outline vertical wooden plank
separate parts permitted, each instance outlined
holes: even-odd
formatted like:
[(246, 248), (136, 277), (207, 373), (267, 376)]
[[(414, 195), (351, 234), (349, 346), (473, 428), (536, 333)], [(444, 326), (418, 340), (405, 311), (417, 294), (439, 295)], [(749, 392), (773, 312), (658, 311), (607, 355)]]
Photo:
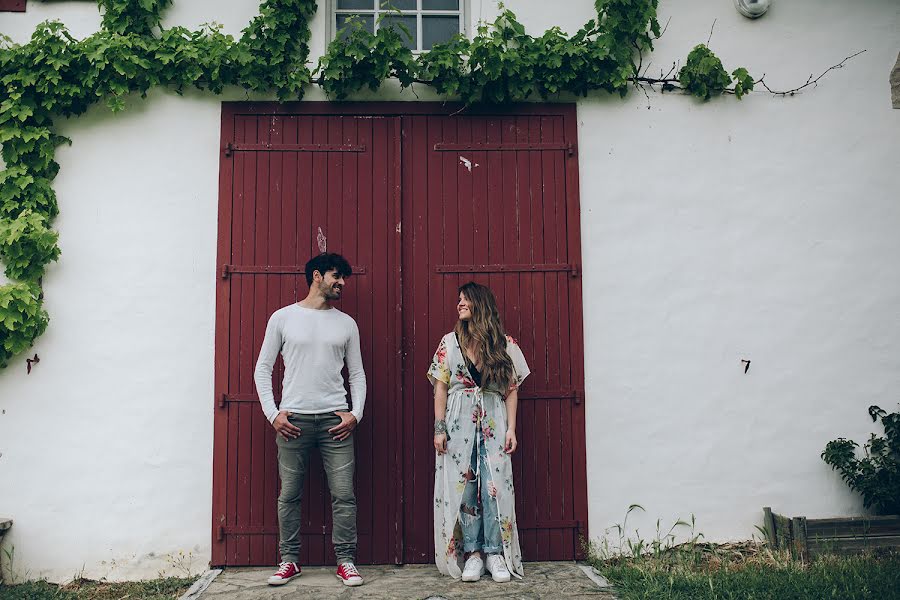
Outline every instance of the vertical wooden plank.
[(772, 514), (776, 524), (775, 530), (778, 549), (790, 550), (793, 544), (791, 520), (784, 516), (777, 514)]
[[(536, 299), (536, 313), (540, 314), (536, 320), (536, 342), (543, 345), (545, 368), (544, 382), (548, 389), (559, 389), (559, 360), (558, 353), (559, 317), (565, 308), (561, 306), (556, 287), (555, 273), (549, 272), (538, 276), (541, 281), (541, 297)], [(541, 156), (541, 183), (540, 191), (542, 211), (540, 242), (536, 243), (535, 256), (540, 250), (543, 262), (557, 263), (556, 242), (556, 231), (554, 224), (556, 200), (554, 190), (553, 151), (542, 151)], [(553, 418), (551, 407), (555, 400), (533, 400), (534, 410), (535, 465), (551, 465), (554, 457), (550, 454), (561, 442), (551, 438), (551, 423)], [(559, 473), (551, 473), (552, 468), (536, 469), (533, 475), (535, 482), (535, 495), (547, 499), (533, 512), (533, 520), (538, 521), (549, 520), (552, 513), (553, 491)], [(534, 532), (541, 557), (549, 556), (550, 544), (550, 532), (545, 529), (539, 529)], [(547, 117), (540, 117), (540, 141), (545, 142)]]
[[(555, 515), (561, 520), (577, 520), (574, 510), (573, 497), (573, 447), (572, 438), (576, 435), (572, 426), (572, 411), (573, 401), (568, 399), (554, 401), (556, 413), (559, 417), (558, 428), (560, 439), (558, 456), (559, 462), (559, 473), (554, 488), (555, 500), (554, 498)], [(557, 556), (575, 558), (576, 547), (580, 546), (576, 532), (571, 529), (559, 531), (558, 543), (560, 544)]]
[[(486, 152), (487, 200), (485, 215), (487, 223), (486, 228), (488, 247), (487, 258), (484, 262), (488, 264), (502, 263), (504, 255), (503, 241), (504, 237), (503, 182), (502, 161), (501, 152), (492, 151)], [(486, 142), (492, 144), (499, 144), (502, 140), (502, 126), (501, 117), (487, 117), (486, 126)], [(498, 273), (492, 273), (488, 276), (489, 286), (499, 302), (502, 302), (502, 275)]]
[[(328, 168), (327, 173), (328, 191), (326, 207), (326, 233), (329, 243), (329, 251), (341, 252), (345, 242), (341, 225), (344, 204), (343, 189), (343, 153), (337, 152), (326, 153)], [(327, 135), (326, 142), (330, 144), (340, 144), (342, 140), (342, 121), (340, 116), (328, 116), (327, 121)]]
[(234, 158), (224, 156), (224, 149), (227, 144), (234, 141), (234, 113), (225, 105), (221, 115), (221, 125), (219, 189), (216, 277), (216, 303), (214, 359), (214, 417), (213, 490), (211, 534), (211, 565), (220, 566), (226, 563), (226, 548), (224, 540), (219, 537), (218, 528), (225, 525), (227, 495), (228, 467), (227, 459), (228, 435), (228, 412), (226, 406), (218, 404), (228, 389), (228, 377), (230, 306), (230, 282), (218, 276), (218, 269), (229, 261), (231, 256), (231, 233), (234, 197)]
[[(476, 212), (474, 197), (474, 181), (483, 167), (474, 152), (464, 153), (470, 162), (471, 170), (459, 162), (457, 155), (453, 153), (447, 153), (457, 160), (453, 163), (456, 177), (456, 188), (455, 193), (457, 205), (456, 212), (457, 228), (461, 239), (456, 251), (457, 258), (455, 262), (462, 264), (475, 264), (475, 221), (481, 219), (481, 215)], [(472, 139), (472, 118), (456, 119), (455, 117), (457, 130), (457, 141), (462, 144), (470, 143)]]
[[(462, 163), (461, 155), (469, 153), (436, 152), (434, 157), (437, 168), (441, 170), (442, 185), (440, 191), (440, 205), (443, 216), (443, 262), (447, 264), (459, 264), (460, 247), (470, 246), (472, 241), (471, 232), (460, 227), (460, 199), (458, 191), (460, 170), (466, 170)], [(459, 120), (454, 117), (443, 117), (441, 121), (441, 141), (445, 143), (456, 143), (459, 138), (457, 128)], [(456, 287), (451, 277), (442, 276), (440, 280), (445, 281), (442, 297), (444, 304), (451, 303)]]
[[(558, 428), (561, 443), (550, 442), (550, 505), (549, 519), (554, 520), (571, 519), (564, 507), (566, 491), (572, 487), (571, 400), (554, 400), (549, 403), (549, 421)], [(568, 290), (568, 273), (558, 272), (551, 275), (550, 279), (556, 282), (550, 288), (556, 290), (556, 301), (559, 305), (559, 333), (558, 337), (559, 377), (556, 389), (567, 389), (571, 387), (570, 358), (570, 328), (572, 310)], [(565, 153), (556, 151), (553, 156), (553, 199), (556, 204), (557, 252), (554, 262), (565, 264), (569, 258), (566, 241)], [(562, 533), (557, 531), (558, 537), (551, 546), (553, 555), (558, 556), (572, 552), (573, 542), (570, 536), (565, 547)], [(565, 143), (561, 117), (553, 117), (550, 121), (553, 127), (552, 142)]]
[[(240, 375), (242, 392), (249, 393), (254, 389), (253, 377), (254, 363), (262, 341), (256, 337), (259, 330), (260, 313), (265, 310), (265, 287), (260, 277), (249, 275), (240, 275), (243, 292), (249, 300), (243, 303), (241, 318), (241, 352)], [(239, 484), (237, 525), (242, 526), (251, 526), (255, 484), (258, 478), (258, 460), (254, 432), (256, 423), (254, 407), (248, 403), (241, 403), (239, 411), (239, 437), (238, 474)], [(252, 200), (246, 207), (244, 226), (244, 253), (248, 264), (255, 264), (265, 253), (266, 222), (265, 218), (268, 202), (268, 156), (258, 154), (255, 158), (254, 186)], [(252, 564), (258, 536), (236, 535), (238, 557), (241, 562)], [(255, 142), (268, 141), (268, 117), (257, 117)], [(261, 224), (262, 232), (258, 231)]]
[(384, 563), (393, 560), (394, 535), (392, 531), (395, 506), (389, 491), (398, 491), (401, 484), (392, 465), (385, 474), (383, 465), (391, 465), (393, 407), (388, 399), (398, 397), (392, 393), (392, 360), (396, 360), (396, 350), (392, 343), (391, 328), (395, 318), (390, 302), (394, 286), (398, 284), (390, 275), (389, 245), (394, 234), (390, 185), (392, 132), (386, 119), (367, 119), (359, 122), (360, 140), (367, 139), (366, 146), (374, 149), (360, 169), (361, 213), (370, 230), (368, 241), (361, 239), (362, 254), (371, 266), (366, 296), (372, 299), (368, 302), (369, 334), (371, 338), (369, 363), (372, 375), (369, 379), (373, 405), (371, 415), (368, 463), (372, 474), (368, 480), (370, 514), (368, 521), (370, 561)]
[[(528, 327), (523, 327), (523, 344), (532, 350), (525, 355), (532, 372), (528, 385), (532, 389), (547, 389), (547, 360), (548, 346), (547, 339), (545, 283), (546, 275), (541, 272), (526, 276), (530, 284), (527, 294), (531, 303), (531, 322)], [(529, 242), (529, 256), (534, 263), (549, 262), (544, 255), (543, 191), (544, 187), (541, 155), (540, 151), (528, 153), (530, 221), (525, 234)], [(524, 444), (525, 452), (521, 461), (529, 468), (523, 468), (518, 486), (523, 492), (523, 498), (535, 498), (537, 479), (541, 469), (535, 470), (535, 465), (540, 464), (538, 433), (534, 425), (539, 419), (538, 412), (539, 404), (535, 401), (527, 400), (520, 403), (520, 438)], [(528, 530), (525, 538), (529, 544), (523, 546), (523, 554), (530, 559), (538, 559), (539, 549), (537, 530)], [(528, 119), (527, 142), (540, 143), (540, 117), (533, 116)], [(534, 522), (540, 518), (537, 503), (528, 502), (521, 518)]]
[[(535, 511), (533, 517), (535, 521), (544, 521), (550, 518), (549, 506), (552, 493), (553, 475), (548, 467), (551, 463), (551, 447), (560, 441), (551, 438), (550, 415), (549, 405), (556, 401), (545, 399), (538, 399), (530, 401), (534, 406), (534, 433), (535, 461), (532, 473), (535, 481), (535, 497), (542, 498), (542, 502), (536, 502)], [(542, 560), (549, 558), (550, 541), (549, 530), (541, 528), (536, 530), (535, 534), (539, 552), (537, 559)]]
[(793, 550), (794, 556), (804, 563), (807, 560), (809, 551), (807, 543), (807, 538), (806, 531), (807, 521), (806, 517), (795, 517), (792, 519), (793, 541)]
[[(293, 171), (294, 181), (288, 181), (294, 154), (281, 152), (274, 155), (272, 161), (274, 201), (269, 214), (270, 249), (269, 260), (276, 264), (291, 264), (292, 260), (285, 257), (286, 237), (290, 238), (292, 233), (285, 223), (291, 213), (291, 198), (297, 170)], [(274, 431), (262, 412), (258, 410), (257, 415), (260, 420), (264, 447), (263, 467), (265, 483), (260, 506), (262, 526), (277, 530), (277, 497), (279, 489), (277, 466), (277, 450)], [(285, 295), (285, 288), (290, 286), (289, 279), (283, 276), (269, 277), (266, 295), (266, 317), (288, 303), (282, 300)], [(280, 117), (271, 137), (273, 143), (294, 143), (296, 139), (296, 121), (293, 130), (289, 130), (291, 118)], [(260, 539), (261, 551), (260, 564), (277, 564), (277, 535), (262, 535)], [(283, 368), (279, 359), (279, 368), (275, 370), (276, 400), (280, 400), (282, 390)]]
[(394, 169), (388, 171), (391, 176), (388, 180), (391, 196), (392, 210), (389, 225), (397, 224), (388, 250), (389, 264), (393, 266), (388, 275), (395, 284), (387, 288), (392, 291), (388, 304), (393, 324), (390, 330), (393, 337), (391, 344), (393, 352), (390, 372), (390, 391), (393, 397), (400, 399), (400, 403), (388, 402), (391, 418), (390, 439), (395, 440), (391, 453), (393, 479), (389, 496), (393, 509), (391, 513), (394, 518), (391, 530), (394, 563), (400, 564), (403, 560), (403, 541), (406, 535), (403, 520), (402, 496), (404, 488), (403, 471), (403, 443), (396, 441), (402, 439), (405, 391), (403, 384), (404, 365), (403, 354), (403, 277), (402, 264), (404, 248), (402, 232), (403, 219), (402, 172), (403, 159), (402, 122), (401, 118), (392, 118), (388, 144), (390, 150), (388, 165), (394, 165)]
[[(238, 434), (237, 438), (238, 448), (238, 472), (236, 525), (240, 527), (248, 526), (249, 518), (251, 482), (250, 478), (251, 472), (250, 467), (251, 447), (252, 415), (249, 403), (238, 403)], [(250, 564), (250, 541), (247, 535), (234, 535), (235, 547), (235, 561), (239, 564)]]
[[(551, 263), (558, 262), (559, 258), (557, 237), (559, 229), (557, 223), (560, 200), (556, 196), (557, 191), (555, 165), (555, 155), (558, 151), (542, 151), (543, 207), (544, 260)], [(550, 272), (545, 275), (547, 346), (547, 386), (551, 389), (560, 389), (559, 347), (560, 317), (556, 273)], [(541, 137), (543, 142), (553, 142), (553, 126), (552, 117), (541, 117)]]
[(763, 507), (764, 517), (763, 521), (766, 536), (766, 540), (771, 550), (777, 549), (777, 542), (775, 526), (775, 520), (772, 511), (770, 507)]
[[(547, 339), (545, 274), (537, 273), (529, 276), (533, 284), (530, 295), (534, 304), (533, 311), (533, 350), (528, 357), (532, 372), (530, 384), (537, 389), (548, 389), (548, 348)], [(546, 256), (544, 245), (544, 186), (550, 183), (544, 181), (543, 152), (531, 152), (529, 161), (530, 181), (531, 210), (532, 218), (529, 232), (531, 241), (531, 255), (534, 263), (539, 264), (552, 262)], [(537, 116), (529, 117), (528, 141), (534, 143), (541, 142), (541, 119)]]
[[(536, 353), (535, 331), (536, 307), (534, 290), (537, 281), (541, 279), (539, 275), (525, 273), (519, 276), (520, 282), (519, 298), (521, 303), (520, 324), (516, 333), (517, 339), (532, 373), (520, 391), (521, 394), (528, 390), (541, 387), (539, 382), (543, 371), (535, 361)], [(533, 262), (534, 237), (530, 234), (534, 219), (532, 217), (532, 183), (535, 172), (530, 171), (528, 154), (538, 153), (519, 153), (517, 165), (520, 195), (519, 201), (523, 217), (520, 224), (521, 232), (524, 238), (522, 247), (524, 255), (520, 261), (526, 264)], [(533, 406), (531, 402), (523, 400), (519, 402), (517, 424), (517, 436), (521, 447), (528, 448), (533, 452), (533, 425), (534, 421)], [(523, 466), (522, 449), (513, 464), (516, 483), (520, 490), (526, 476)], [(526, 140), (529, 131), (527, 119), (525, 124)]]
[[(489, 203), (490, 199), (488, 151), (473, 152), (473, 160), (480, 166), (473, 169), (472, 201), (473, 205), (473, 256), (472, 260), (473, 264), (486, 263), (490, 261), (489, 250)], [(471, 140), (476, 143), (486, 143), (488, 139), (487, 118), (478, 116), (469, 118), (471, 125)], [(488, 276), (477, 276), (472, 279), (483, 285), (491, 285)]]
[[(572, 519), (565, 507), (567, 492), (571, 486), (571, 468), (566, 466), (571, 464), (571, 423), (567, 418), (567, 409), (571, 404), (571, 400), (552, 399), (547, 401), (549, 430), (548, 434), (549, 456), (548, 466), (549, 492), (547, 506), (547, 519), (552, 520), (563, 520)], [(559, 529), (550, 530), (549, 550), (552, 557), (568, 555), (572, 550), (572, 540), (564, 538), (563, 531)]]
[[(252, 201), (253, 189), (247, 190), (247, 176), (253, 168), (246, 155), (236, 154), (234, 158), (234, 192), (231, 229), (231, 257), (229, 262), (236, 264), (242, 260), (244, 229), (243, 223), (246, 203)], [(240, 390), (240, 346), (242, 306), (243, 302), (241, 281), (233, 277), (227, 280), (232, 299), (229, 317), (228, 362), (228, 392), (233, 393)], [(227, 405), (228, 416), (227, 479), (226, 520), (219, 525), (234, 526), (237, 520), (238, 452), (238, 404)], [(246, 117), (235, 116), (235, 141), (242, 142), (248, 138), (255, 139), (255, 121)], [(236, 552), (235, 538), (227, 535), (224, 540), (226, 548), (226, 564), (235, 564)]]
[[(400, 117), (401, 166), (400, 171), (400, 218), (401, 230), (400, 259), (402, 282), (400, 290), (402, 307), (401, 332), (401, 361), (404, 365), (401, 375), (402, 399), (402, 409), (397, 419), (399, 426), (398, 430), (406, 433), (399, 437), (402, 462), (402, 484), (398, 500), (398, 515), (401, 519), (403, 532), (408, 531), (409, 523), (407, 497), (413, 494), (413, 473), (416, 466), (412, 459), (418, 437), (414, 431), (414, 410), (420, 395), (424, 395), (415, 384), (415, 362), (411, 369), (406, 366), (409, 361), (414, 361), (416, 354), (415, 324), (418, 313), (415, 302), (420, 288), (419, 275), (414, 264), (415, 250), (423, 232), (422, 220), (418, 214), (413, 183), (414, 164), (413, 141), (415, 121), (412, 117)], [(404, 535), (402, 543), (395, 544), (395, 552), (399, 552), (398, 563), (412, 562), (413, 552), (408, 539), (414, 535), (410, 532), (409, 536)]]
[[(305, 152), (298, 152), (298, 198), (296, 230), (297, 234), (297, 264), (305, 264), (312, 257), (315, 243), (318, 204), (314, 199), (324, 192), (324, 182), (321, 174), (324, 167), (324, 158), (321, 153)], [(315, 117), (305, 116), (298, 116), (298, 144), (314, 143), (317, 138)], [(298, 298), (304, 297), (309, 290), (304, 276), (300, 277)]]
[[(517, 218), (516, 234), (518, 238), (518, 251), (515, 261), (520, 264), (533, 264), (532, 211), (532, 192), (530, 163), (530, 155), (538, 154), (534, 152), (517, 151), (516, 156)], [(511, 329), (530, 362), (533, 349), (533, 337), (534, 305), (532, 295), (533, 278), (529, 273), (517, 274), (517, 298), (519, 305), (518, 323), (507, 325)], [(525, 115), (516, 118), (516, 142), (527, 143), (530, 138), (530, 119)], [(529, 387), (534, 382), (528, 381)]]
[[(322, 229), (327, 238), (330, 232), (327, 231), (327, 197), (329, 180), (328, 175), (328, 157), (326, 153), (313, 152), (312, 157), (312, 170), (309, 175), (312, 185), (312, 193), (310, 198), (311, 214), (311, 219), (309, 223), (309, 245), (306, 250), (307, 258), (312, 257), (319, 252), (316, 241), (318, 228)], [(312, 143), (323, 144), (328, 143), (328, 128), (327, 117), (314, 116), (310, 118), (312, 130)]]
[(408, 399), (404, 404), (403, 431), (408, 432), (403, 438), (404, 481), (401, 499), (405, 531), (410, 533), (404, 540), (404, 562), (419, 563), (426, 554), (426, 549), (416, 531), (414, 493), (423, 488), (423, 484), (416, 485), (418, 473), (423, 469), (418, 459), (421, 455), (420, 445), (426, 441), (417, 426), (431, 408), (430, 392), (419, 379), (419, 366), (423, 361), (419, 357), (426, 352), (427, 330), (427, 286), (428, 282), (427, 261), (427, 202), (423, 202), (426, 178), (418, 175), (425, 167), (422, 160), (426, 142), (423, 117), (404, 117), (401, 122), (402, 132), (402, 187), (403, 191), (402, 214), (402, 230), (407, 233), (409, 242), (403, 245), (403, 271), (409, 273), (408, 285), (402, 287), (404, 312), (403, 329), (404, 363), (413, 365), (404, 371), (404, 397)]
[[(502, 187), (502, 219), (499, 225), (502, 232), (503, 246), (502, 263), (517, 263), (519, 258), (520, 239), (518, 233), (520, 213), (519, 202), (519, 184), (517, 170), (517, 151), (502, 151), (500, 156)], [(502, 298), (501, 311), (502, 321), (506, 330), (517, 333), (519, 320), (518, 280), (519, 274), (509, 273), (501, 276), (502, 285), (498, 295), (498, 300)], [(501, 141), (514, 144), (519, 140), (515, 116), (502, 118)]]
[[(367, 561), (386, 563), (390, 540), (388, 524), (390, 520), (384, 509), (388, 506), (387, 486), (378, 484), (378, 479), (385, 480), (384, 466), (390, 464), (387, 453), (389, 437), (385, 435), (389, 424), (387, 420), (386, 382), (390, 352), (387, 328), (390, 317), (387, 313), (385, 300), (391, 283), (385, 275), (387, 264), (386, 247), (389, 207), (386, 181), (382, 178), (386, 176), (387, 134), (385, 119), (359, 119), (357, 123), (357, 141), (368, 149), (358, 157), (359, 244), (358, 251), (361, 263), (368, 267), (365, 284), (360, 286), (360, 298), (371, 298), (371, 302), (361, 302), (360, 311), (366, 313), (368, 343), (366, 351), (369, 393), (365, 418), (369, 422), (364, 429), (367, 438), (364, 468), (370, 473), (357, 470), (360, 520), (372, 534), (368, 538)], [(379, 161), (380, 170), (375, 167), (375, 160)], [(365, 502), (361, 492), (366, 489)]]
[[(575, 105), (565, 107), (564, 116), (565, 141), (573, 146), (573, 151), (565, 160), (567, 230), (568, 256), (570, 262), (581, 265), (580, 203), (577, 143), (577, 117)], [(582, 401), (571, 407), (571, 413), (573, 468), (572, 482), (573, 504), (576, 519), (583, 523), (584, 532), (588, 532), (588, 502), (587, 485), (585, 407), (587, 399), (582, 397)], [(584, 347), (582, 281), (580, 277), (569, 277), (570, 296), (571, 370), (572, 386), (580, 392), (584, 389)], [(585, 559), (582, 545), (575, 543), (576, 559)]]
[[(247, 404), (242, 403), (237, 406), (237, 425), (236, 502), (235, 525), (245, 527), (248, 523), (251, 489), (250, 470), (250, 461), (252, 449), (252, 415)], [(239, 321), (238, 390), (241, 394), (253, 391), (252, 367), (254, 356), (253, 324), (255, 305), (253, 276), (235, 275), (241, 289), (241, 299)], [(255, 224), (258, 196), (259, 156), (246, 158), (244, 165), (244, 196), (242, 209), (243, 215), (239, 237), (241, 261), (251, 265), (255, 257)], [(234, 535), (235, 561), (239, 564), (249, 563), (249, 540), (246, 535)], [(247, 118), (244, 137), (257, 143), (261, 134), (257, 118)]]
[[(375, 337), (375, 321), (373, 311), (379, 295), (385, 293), (384, 289), (376, 289), (380, 266), (373, 263), (373, 252), (375, 220), (372, 195), (372, 156), (375, 149), (372, 134), (373, 119), (344, 117), (344, 143), (359, 143), (366, 147), (366, 153), (349, 153), (345, 158), (345, 220), (349, 219), (354, 228), (354, 252), (356, 263), (367, 268), (366, 275), (351, 278), (354, 290), (355, 312), (360, 330), (362, 352), (368, 387), (363, 426), (356, 430), (356, 480), (359, 540), (358, 545), (358, 561), (365, 563), (372, 562), (375, 538), (371, 534), (375, 519), (374, 498), (377, 465), (374, 460), (377, 449), (377, 433), (381, 425), (382, 375), (374, 366), (374, 348), (380, 348), (385, 339)], [(353, 207), (348, 216), (348, 205)]]
[[(558, 389), (567, 389), (571, 387), (571, 357), (572, 353), (571, 342), (571, 324), (572, 320), (569, 297), (570, 275), (565, 272), (558, 272), (553, 275), (556, 282), (556, 292), (560, 306), (559, 315), (559, 372)], [(569, 228), (566, 191), (566, 156), (564, 152), (556, 151), (553, 155), (553, 192), (556, 205), (557, 251), (555, 262), (562, 264), (569, 264), (568, 232)], [(551, 120), (553, 131), (551, 140), (555, 143), (562, 144), (566, 142), (562, 118), (555, 115)], [(571, 225), (578, 227), (577, 222)]]
[[(434, 273), (434, 267), (443, 262), (445, 241), (443, 237), (444, 220), (442, 202), (443, 173), (441, 169), (441, 153), (434, 151), (434, 145), (442, 140), (443, 123), (441, 117), (428, 115), (425, 119), (426, 146), (423, 154), (426, 158), (424, 172), (420, 172), (424, 182), (427, 217), (426, 247), (427, 251), (426, 269), (428, 286), (427, 293), (427, 336), (423, 343), (423, 353), (417, 375), (421, 378), (440, 339), (448, 330), (446, 314), (448, 302), (444, 289), (443, 276)], [(429, 432), (416, 447), (418, 465), (416, 489), (434, 489), (434, 455), (433, 444), (428, 444), (428, 438), (433, 438), (433, 404), (426, 401), (422, 406), (416, 427)], [(427, 523), (433, 518), (433, 501), (420, 494), (414, 498), (416, 524)], [(433, 536), (431, 531), (419, 526), (418, 543), (422, 556), (433, 555)], [(417, 384), (424, 388), (427, 384), (420, 380)]]
[[(269, 218), (276, 203), (277, 189), (280, 184), (280, 172), (272, 167), (279, 161), (278, 153), (262, 153), (257, 162), (256, 220), (254, 230), (254, 264), (272, 264), (273, 240), (279, 233), (272, 229), (273, 223)], [(269, 433), (264, 426), (266, 421), (257, 405), (248, 404), (250, 419), (250, 503), (246, 521), (249, 526), (256, 527), (263, 525), (263, 506), (266, 494), (266, 439)], [(277, 284), (277, 276), (254, 275), (247, 278), (253, 280), (254, 290), (252, 344), (253, 351), (248, 369), (249, 380), (253, 380), (253, 371), (263, 340), (267, 320), (271, 312), (268, 300), (270, 288)], [(264, 538), (259, 535), (248, 536), (249, 548), (249, 563), (262, 565), (265, 555)], [(278, 126), (278, 117), (272, 116), (260, 122), (259, 141), (268, 143), (277, 140), (279, 136), (273, 135)], [(256, 385), (250, 384), (250, 391), (254, 389)]]
[[(565, 311), (567, 307), (560, 308), (560, 301), (555, 292), (553, 273), (535, 273), (530, 276), (532, 283), (530, 296), (534, 303), (533, 312), (533, 351), (530, 356), (533, 374), (531, 384), (540, 389), (556, 388), (558, 384), (555, 380), (557, 369), (551, 367), (551, 362), (557, 360), (555, 354), (558, 341), (556, 340), (557, 316), (561, 310)], [(555, 260), (547, 248), (552, 242), (547, 241), (545, 213), (549, 204), (552, 211), (553, 195), (546, 192), (552, 183), (548, 176), (542, 152), (531, 152), (530, 163), (532, 167), (530, 187), (533, 196), (532, 207), (533, 211), (532, 222), (529, 227), (533, 239), (531, 250), (533, 263), (554, 263)], [(538, 118), (534, 118), (530, 130), (531, 139), (540, 139), (540, 126)]]
[(416, 347), (412, 361), (414, 367), (413, 384), (418, 391), (421, 401), (415, 402), (413, 408), (415, 420), (411, 425), (416, 434), (411, 455), (414, 466), (410, 490), (404, 499), (409, 507), (407, 531), (413, 534), (413, 539), (408, 539), (413, 562), (419, 563), (434, 556), (433, 539), (418, 525), (424, 518), (434, 515), (430, 499), (425, 509), (421, 496), (413, 492), (418, 489), (433, 489), (434, 476), (433, 472), (434, 450), (429, 442), (432, 437), (433, 413), (433, 394), (429, 384), (421, 379), (437, 343), (435, 338), (441, 328), (435, 328), (432, 320), (442, 308), (439, 302), (440, 291), (436, 293), (431, 271), (433, 264), (440, 259), (438, 238), (438, 253), (433, 250), (434, 242), (430, 240), (436, 224), (440, 225), (440, 214), (432, 209), (429, 195), (432, 191), (428, 181), (434, 176), (430, 169), (435, 127), (428, 116), (416, 120), (417, 128), (413, 131), (414, 152), (418, 157), (413, 163), (413, 201), (417, 203), (418, 220), (416, 224), (417, 248), (413, 266), (418, 276), (415, 305), (415, 318), (418, 326), (414, 325), (416, 337)]
[[(500, 206), (502, 212), (497, 227), (502, 239), (501, 263), (517, 263), (519, 242), (516, 234), (518, 214), (518, 196), (515, 151), (502, 151), (497, 153), (499, 157), (501, 188)], [(510, 273), (500, 275), (500, 289), (494, 291), (498, 299), (504, 324), (508, 325), (514, 317), (516, 306), (514, 295), (515, 291), (514, 282), (516, 275)], [(505, 116), (500, 119), (500, 142), (514, 144), (517, 140), (515, 116)]]

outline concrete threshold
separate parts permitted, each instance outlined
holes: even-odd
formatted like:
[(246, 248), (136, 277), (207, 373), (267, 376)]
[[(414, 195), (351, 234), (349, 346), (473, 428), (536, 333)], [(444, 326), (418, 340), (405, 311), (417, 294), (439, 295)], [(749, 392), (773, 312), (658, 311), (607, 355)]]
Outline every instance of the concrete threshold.
[(265, 581), (274, 571), (274, 566), (269, 568), (225, 568), (194, 600), (288, 600), (338, 598), (417, 600), (516, 599), (570, 599), (615, 600), (611, 587), (599, 585), (596, 578), (589, 577), (583, 565), (573, 562), (537, 562), (525, 564), (525, 577), (521, 580), (514, 578), (510, 583), (495, 583), (487, 573), (479, 582), (462, 582), (440, 575), (434, 565), (357, 565), (366, 584), (353, 588), (344, 586), (335, 576), (334, 567), (305, 567), (301, 576), (282, 586), (269, 586)]

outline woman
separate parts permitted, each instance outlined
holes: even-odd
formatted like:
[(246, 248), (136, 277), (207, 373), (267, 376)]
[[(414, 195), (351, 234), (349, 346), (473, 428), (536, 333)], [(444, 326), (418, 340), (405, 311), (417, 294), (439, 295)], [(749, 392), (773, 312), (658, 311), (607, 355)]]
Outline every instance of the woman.
[(435, 561), (441, 573), (465, 581), (477, 581), (487, 568), (496, 582), (510, 581), (510, 572), (521, 578), (523, 573), (515, 514), (511, 456), (517, 446), (515, 430), (518, 388), (530, 372), (521, 350), (513, 339), (504, 333), (494, 296), (487, 287), (471, 282), (459, 287), (458, 320), (454, 330), (442, 338), (427, 375), (434, 387), (436, 470), (434, 496)]

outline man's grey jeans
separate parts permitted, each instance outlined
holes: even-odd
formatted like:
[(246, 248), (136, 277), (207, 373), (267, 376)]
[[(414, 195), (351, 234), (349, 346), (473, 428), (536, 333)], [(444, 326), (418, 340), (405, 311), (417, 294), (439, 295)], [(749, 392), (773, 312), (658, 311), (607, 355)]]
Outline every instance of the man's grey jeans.
[(354, 561), (357, 542), (356, 513), (357, 507), (353, 484), (355, 468), (354, 443), (354, 433), (342, 441), (336, 441), (328, 429), (340, 424), (340, 417), (331, 413), (315, 415), (289, 414), (289, 421), (301, 430), (300, 437), (288, 441), (277, 434), (279, 470), (281, 489), (278, 501), (278, 511), (281, 561), (299, 563), (301, 512), (301, 504), (310, 448), (319, 448), (332, 498), (332, 518), (333, 523), (332, 540), (338, 564)]

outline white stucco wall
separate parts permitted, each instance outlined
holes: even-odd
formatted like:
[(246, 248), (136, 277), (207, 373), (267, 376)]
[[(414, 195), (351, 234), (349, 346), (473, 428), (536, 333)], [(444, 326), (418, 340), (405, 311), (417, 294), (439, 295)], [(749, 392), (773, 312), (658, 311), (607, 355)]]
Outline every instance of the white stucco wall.
[[(711, 45), (731, 69), (744, 64), (776, 89), (791, 89), (861, 48), (867, 51), (821, 81), (818, 89), (788, 99), (755, 94), (740, 102), (727, 98), (704, 104), (683, 96), (633, 93), (625, 102), (599, 97), (579, 103), (582, 219), (586, 345), (589, 496), (592, 536), (621, 519), (630, 503), (642, 503), (647, 514), (628, 522), (651, 535), (658, 517), (669, 523), (696, 514), (699, 530), (711, 539), (750, 538), (765, 505), (785, 514), (819, 517), (862, 513), (862, 504), (818, 456), (828, 441), (842, 435), (862, 442), (874, 428), (865, 411), (872, 403), (896, 411), (900, 369), (900, 280), (895, 263), (900, 256), (900, 208), (895, 177), (900, 146), (900, 112), (891, 108), (888, 74), (899, 49), (900, 5), (887, 1), (848, 5), (835, 2), (778, 2), (764, 18), (752, 22), (738, 15), (729, 2), (699, 2), (661, 3), (662, 20), (673, 18), (652, 59), (656, 65), (667, 65), (707, 38), (716, 19)], [(752, 361), (745, 375), (741, 359)]]
[[(711, 44), (730, 68), (745, 65), (777, 87), (792, 87), (861, 48), (869, 50), (807, 94), (785, 100), (755, 93), (740, 103), (729, 97), (702, 104), (684, 96), (632, 93), (625, 101), (599, 95), (579, 102), (579, 120), (587, 379), (588, 470), (591, 536), (597, 538), (635, 502), (648, 512), (630, 519), (646, 536), (654, 523), (697, 514), (699, 528), (711, 539), (749, 538), (765, 504), (785, 513), (815, 516), (861, 512), (861, 503), (817, 457), (826, 442), (839, 435), (861, 440), (872, 430), (864, 411), (873, 402), (892, 407), (900, 381), (900, 282), (893, 263), (900, 257), (900, 214), (891, 180), (900, 146), (900, 111), (890, 109), (889, 70), (896, 57), (900, 9), (893, 0), (861, 3), (778, 2), (768, 15), (755, 23), (738, 16), (731, 3), (680, 0), (660, 6), (662, 21), (673, 18), (652, 59), (659, 67), (680, 59), (716, 25)], [(44, 286), (52, 324), (34, 348), (42, 360), (28, 376), (22, 359), (0, 373), (0, 513), (16, 519), (3, 549), (14, 550), (13, 573), (17, 578), (138, 578), (205, 568), (210, 552), (214, 298), (220, 100), (246, 98), (242, 91), (221, 97), (154, 90), (146, 101), (131, 99), (127, 112), (111, 116), (102, 105), (59, 127), (75, 144), (58, 150), (61, 260), (49, 269)], [(24, 42), (37, 22), (58, 15), (81, 37), (96, 29), (100, 19), (92, 3), (30, 3), (25, 15), (0, 14), (0, 31)], [(165, 23), (191, 26), (215, 19), (236, 34), (255, 12), (257, 1), (176, 1)], [(518, 0), (506, 2), (533, 33), (557, 23), (572, 32), (592, 15), (592, 1), (580, 0), (561, 13), (556, 6)], [(325, 49), (324, 14), (313, 23), (313, 59)], [(471, 18), (493, 18), (495, 4), (471, 0)], [(388, 90), (362, 98), (416, 99)], [(753, 361), (746, 375), (739, 360)], [(317, 89), (307, 99), (324, 99)]]

